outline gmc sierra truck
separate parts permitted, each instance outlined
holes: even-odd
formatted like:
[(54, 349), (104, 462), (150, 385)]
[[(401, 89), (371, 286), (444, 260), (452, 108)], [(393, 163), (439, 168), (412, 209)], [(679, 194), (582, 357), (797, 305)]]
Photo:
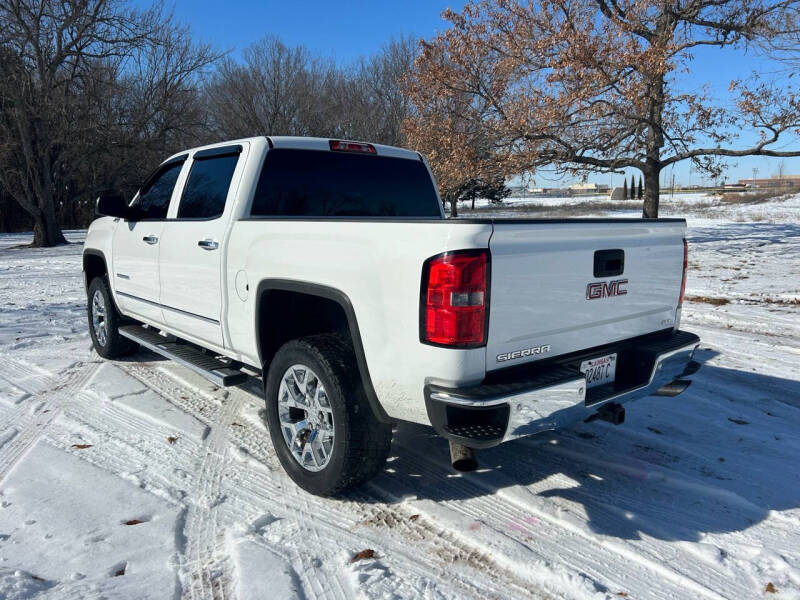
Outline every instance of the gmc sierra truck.
[(446, 219), (428, 163), (417, 152), (374, 144), (313, 138), (255, 137), (183, 151), (167, 159), (146, 180), (130, 203), (119, 195), (102, 195), (82, 253), (90, 334), (97, 354), (110, 360), (144, 347), (177, 361), (221, 386), (237, 385), (249, 377), (262, 377), (269, 434), (282, 465), (295, 482), (314, 494), (331, 495), (360, 484), (380, 471), (389, 453), (393, 422), (406, 421), (430, 425), (449, 441), (456, 468), (474, 467), (474, 449), (596, 418), (622, 423), (625, 403), (650, 394), (676, 395), (690, 383), (684, 378), (699, 366), (691, 359), (700, 338), (679, 328), (687, 261), (684, 219)]

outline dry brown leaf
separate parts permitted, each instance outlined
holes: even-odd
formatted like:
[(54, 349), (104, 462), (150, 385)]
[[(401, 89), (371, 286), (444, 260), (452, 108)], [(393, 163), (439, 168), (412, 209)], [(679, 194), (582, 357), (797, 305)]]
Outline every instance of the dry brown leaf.
[(232, 421), (231, 426), (236, 427), (244, 427), (243, 425), (237, 422), (233, 422)]
[(170, 444), (174, 444), (178, 439), (179, 438), (171, 436), (167, 438), (168, 443)]
[(364, 549), (353, 556), (350, 562), (353, 563), (363, 560), (374, 558), (376, 557), (375, 551), (372, 549)]
[(416, 521), (420, 516), (419, 514), (413, 514), (415, 515), (412, 515), (408, 518), (412, 521)]
[(92, 447), (92, 444), (74, 444), (73, 443), (72, 448), (77, 449), (84, 449)]
[(122, 576), (125, 574), (125, 567), (123, 567), (121, 568), (115, 572), (115, 577)]
[(629, 593), (625, 592), (620, 591), (622, 592), (617, 592), (616, 595), (620, 597), (627, 597)]
[(144, 523), (144, 521), (137, 519), (130, 519), (132, 520), (125, 521), (124, 524), (128, 526), (131, 526), (139, 524)]
[(774, 583), (770, 582), (766, 585), (765, 591), (769, 593), (777, 593), (777, 588), (772, 584)]

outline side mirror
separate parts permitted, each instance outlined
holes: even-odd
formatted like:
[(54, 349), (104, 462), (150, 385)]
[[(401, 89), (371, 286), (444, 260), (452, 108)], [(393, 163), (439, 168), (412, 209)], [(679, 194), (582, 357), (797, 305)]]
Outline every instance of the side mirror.
[(127, 202), (121, 194), (106, 194), (98, 196), (96, 207), (96, 215), (120, 218), (124, 219), (129, 217), (131, 212)]

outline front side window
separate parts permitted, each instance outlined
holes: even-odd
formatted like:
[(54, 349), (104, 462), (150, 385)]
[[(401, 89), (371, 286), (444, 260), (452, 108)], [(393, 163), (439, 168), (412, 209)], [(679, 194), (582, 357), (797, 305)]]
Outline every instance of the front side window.
[(348, 217), (422, 217), (440, 218), (441, 214), (433, 182), (425, 165), (421, 160), (331, 151), (280, 148), (269, 151), (264, 163), (251, 208), (251, 216)]
[(167, 214), (171, 197), (183, 164), (182, 161), (166, 165), (156, 172), (146, 183), (140, 191), (138, 201), (134, 208), (137, 220), (156, 219), (165, 219)]
[(228, 193), (234, 171), (238, 162), (239, 154), (195, 159), (190, 172), (187, 183), (180, 202), (177, 217), (181, 219), (215, 219), (223, 214)]

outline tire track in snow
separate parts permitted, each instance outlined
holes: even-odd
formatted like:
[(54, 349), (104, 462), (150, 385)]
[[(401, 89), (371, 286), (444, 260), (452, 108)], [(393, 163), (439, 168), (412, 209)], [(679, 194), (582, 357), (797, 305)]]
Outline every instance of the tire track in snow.
[[(440, 499), (436, 501), (436, 512), (444, 511), (463, 515), (489, 528), (500, 535), (518, 542), (530, 550), (533, 559), (549, 562), (558, 561), (576, 574), (584, 574), (594, 582), (613, 591), (624, 591), (635, 597), (657, 597), (668, 598), (681, 597), (690, 589), (695, 596), (722, 600), (722, 596), (696, 580), (665, 565), (659, 555), (650, 556), (617, 540), (604, 539), (587, 532), (575, 521), (584, 519), (555, 503), (553, 498), (546, 498), (547, 507), (520, 499), (511, 480), (508, 488), (499, 489), (477, 477), (448, 477), (447, 465), (421, 460), (414, 463), (428, 492), (436, 491), (439, 498), (453, 497), (459, 500)], [(414, 454), (421, 459), (435, 454), (410, 445), (403, 445), (404, 455)], [(609, 570), (609, 551), (616, 555), (614, 563), (625, 566), (624, 572)], [(663, 589), (655, 590), (651, 584), (658, 580)], [(476, 494), (476, 488), (484, 489), (484, 494)], [(449, 521), (445, 512), (443, 521)], [(431, 518), (438, 519), (434, 513)]]
[[(255, 469), (226, 459), (229, 475), (219, 479), (225, 500), (215, 507), (217, 528), (220, 521), (251, 525), (267, 511), (293, 522), (301, 539), (313, 538), (318, 541), (307, 551), (292, 544), (273, 547), (276, 551), (288, 555), (308, 598), (349, 598), (353, 595), (349, 583), (339, 569), (329, 572), (320, 567), (318, 547), (326, 548), (332, 553), (341, 550), (343, 540), (355, 548), (368, 544), (385, 551), (393, 567), (414, 575), (420, 579), (436, 582), (453, 578), (447, 567), (455, 561), (486, 575), (477, 580), (463, 577), (448, 584), (460, 590), (457, 597), (504, 597), (512, 588), (519, 597), (542, 597), (536, 585), (506, 572), (497, 583), (498, 574), (504, 570), (496, 565), (475, 546), (465, 543), (441, 528), (432, 528), (423, 521), (410, 519), (411, 513), (402, 507), (391, 507), (369, 495), (362, 495), (363, 502), (341, 502), (311, 496), (297, 487), (280, 469), (265, 427), (258, 431), (247, 418), (239, 417), (234, 426), (235, 415), (245, 407), (257, 410), (264, 400), (239, 388), (227, 388), (228, 406), (238, 407), (225, 417), (215, 413), (212, 398), (198, 403), (197, 392), (163, 369), (141, 363), (123, 368), (148, 386), (211, 427), (213, 436), (215, 428), (221, 445), (234, 451), (234, 443), (259, 464)], [(194, 587), (202, 594), (208, 587), (207, 578)], [(388, 520), (394, 525), (388, 529), (380, 528), (380, 522)], [(192, 545), (190, 527), (187, 523), (187, 548)], [(198, 480), (199, 486), (209, 478), (204, 473)], [(425, 584), (416, 591), (421, 595), (426, 590)], [(214, 548), (217, 553), (221, 543), (217, 538)], [(487, 564), (478, 564), (482, 558)]]
[[(242, 424), (233, 425), (242, 407), (253, 400), (253, 396), (237, 388), (228, 388), (213, 394), (198, 395), (198, 391), (165, 369), (139, 363), (134, 367), (123, 367), (127, 372), (183, 410), (205, 423), (210, 429), (204, 448), (205, 456), (197, 478), (197, 483), (189, 497), (196, 501), (189, 509), (185, 528), (186, 546), (186, 564), (190, 568), (183, 595), (192, 599), (223, 598), (227, 584), (233, 579), (220, 550), (225, 542), (216, 531), (230, 503), (229, 496), (237, 493), (235, 489), (223, 490), (222, 482), (226, 470), (232, 466), (230, 452), (234, 450), (233, 442), (229, 438), (231, 431)], [(324, 597), (347, 598), (340, 583), (333, 589), (320, 576), (311, 559), (305, 570), (306, 594), (309, 598)]]
[(185, 546), (180, 560), (179, 575), (183, 588), (183, 596), (192, 600), (223, 600), (227, 595), (227, 589), (232, 582), (226, 558), (221, 551), (225, 544), (218, 533), (219, 507), (226, 501), (221, 492), (223, 475), (230, 462), (229, 453), (231, 449), (226, 433), (241, 408), (241, 398), (225, 391), (219, 394), (207, 395), (205, 402), (197, 390), (185, 388), (179, 381), (164, 374), (161, 370), (142, 363), (134, 365), (117, 365), (125, 372), (134, 377), (152, 390), (208, 426), (209, 431), (200, 449), (203, 455), (187, 497), (188, 505), (184, 527)]
[(81, 364), (66, 375), (60, 375), (64, 382), (37, 397), (37, 405), (32, 412), (27, 407), (17, 413), (17, 420), (14, 426), (18, 432), (6, 443), (0, 447), (0, 481), (2, 481), (19, 461), (43, 434), (68, 402), (72, 401), (74, 395), (83, 389), (102, 363), (95, 362)]
[[(351, 493), (347, 500), (336, 502), (315, 497), (298, 488), (279, 467), (266, 474), (263, 465), (274, 456), (270, 442), (260, 444), (254, 425), (247, 424), (233, 431), (238, 443), (263, 467), (249, 472), (246, 479), (234, 483), (238, 488), (252, 494), (248, 506), (267, 506), (272, 514), (326, 534), (315, 533), (317, 539), (330, 539), (339, 548), (345, 541), (358, 550), (366, 543), (385, 552), (390, 561), (418, 577), (440, 582), (448, 580), (459, 589), (457, 597), (505, 597), (512, 589), (517, 597), (541, 597), (543, 593), (534, 581), (522, 578), (498, 564), (480, 548), (440, 527), (433, 527), (427, 521), (416, 518), (407, 506), (387, 503), (385, 497), (376, 496), (363, 489)], [(482, 578), (452, 581), (453, 574), (447, 568), (453, 564), (460, 564), (476, 572)], [(260, 436), (269, 435), (264, 425)], [(242, 515), (239, 520), (246, 520), (248, 516)]]
[(19, 424), (27, 421), (31, 412), (37, 410), (36, 398), (48, 390), (54, 377), (37, 368), (31, 368), (16, 360), (6, 357), (0, 356), (0, 384), (4, 383), (13, 391), (20, 392), (20, 396), (11, 403), (0, 404), (0, 445), (10, 441), (19, 431)]
[[(411, 518), (414, 513), (402, 506), (393, 506), (361, 494), (364, 503), (349, 501), (342, 503), (320, 501), (314, 497), (303, 508), (303, 492), (288, 480), (283, 483), (253, 469), (244, 481), (235, 482), (249, 497), (247, 505), (262, 506), (278, 519), (290, 521), (303, 537), (315, 530), (320, 546), (338, 549), (372, 547), (391, 566), (398, 585), (413, 575), (424, 582), (415, 593), (422, 596), (426, 588), (424, 581), (443, 582), (455, 589), (455, 598), (520, 597), (540, 598), (544, 596), (535, 582), (523, 579), (496, 563), (484, 550), (463, 541), (444, 528), (434, 526), (427, 519)], [(314, 566), (317, 552), (301, 557), (304, 572), (309, 573), (309, 565)], [(301, 551), (290, 544), (275, 548), (296, 555)], [(453, 564), (472, 573), (469, 577), (462, 577), (452, 570)], [(329, 597), (332, 592), (319, 596)]]
[[(227, 469), (232, 467), (230, 453), (235, 448), (229, 437), (233, 429), (241, 427), (241, 423), (233, 424), (244, 404), (253, 401), (253, 396), (235, 387), (202, 394), (179, 375), (174, 375), (164, 368), (141, 363), (136, 365), (127, 365), (121, 368), (189, 414), (193, 415), (210, 428), (203, 451), (205, 455), (197, 477), (197, 484), (190, 494), (191, 499), (200, 493), (205, 505), (189, 509), (185, 529), (186, 544), (185, 559), (189, 574), (184, 574), (184, 596), (191, 598), (224, 598), (226, 585), (233, 580), (225, 558), (219, 553), (224, 541), (218, 533), (209, 531), (208, 524), (213, 522), (213, 529), (218, 529), (220, 520), (232, 521), (226, 513), (236, 489), (223, 490), (223, 478)], [(329, 585), (322, 579), (311, 560), (304, 573), (306, 597), (316, 598), (318, 593), (323, 597), (332, 597)], [(257, 510), (253, 518), (263, 513)], [(342, 591), (337, 598), (345, 598)], [(208, 498), (215, 498), (209, 504)]]
[(226, 500), (221, 493), (221, 484), (228, 461), (229, 446), (225, 432), (225, 426), (230, 425), (240, 406), (235, 398), (229, 398), (227, 404), (220, 414), (220, 419), (211, 426), (211, 430), (201, 451), (205, 453), (196, 479), (196, 483), (190, 494), (190, 500), (184, 531), (186, 546), (182, 567), (184, 584), (184, 596), (193, 600), (222, 599), (226, 597), (225, 588), (230, 582), (230, 578), (224, 576), (224, 571), (218, 566), (222, 558), (218, 549), (223, 545), (218, 538), (218, 505)]
[(39, 395), (49, 389), (51, 382), (59, 376), (54, 376), (37, 367), (29, 367), (18, 361), (7, 357), (0, 356), (0, 379), (4, 380), (13, 386), (31, 396)]
[[(167, 490), (170, 502), (182, 504), (181, 491), (192, 484), (192, 479), (197, 463), (199, 445), (190, 438), (183, 438), (173, 446), (169, 444), (168, 437), (174, 434), (174, 429), (138, 415), (125, 406), (119, 406), (109, 400), (99, 400), (95, 395), (83, 392), (77, 394), (76, 401), (69, 404), (62, 413), (61, 418), (49, 428), (46, 439), (50, 443), (70, 453), (76, 429), (86, 431), (86, 443), (93, 443), (94, 450), (80, 450), (80, 458), (104, 470), (127, 479), (132, 479), (145, 489)], [(153, 464), (158, 464), (156, 469), (147, 468)]]

